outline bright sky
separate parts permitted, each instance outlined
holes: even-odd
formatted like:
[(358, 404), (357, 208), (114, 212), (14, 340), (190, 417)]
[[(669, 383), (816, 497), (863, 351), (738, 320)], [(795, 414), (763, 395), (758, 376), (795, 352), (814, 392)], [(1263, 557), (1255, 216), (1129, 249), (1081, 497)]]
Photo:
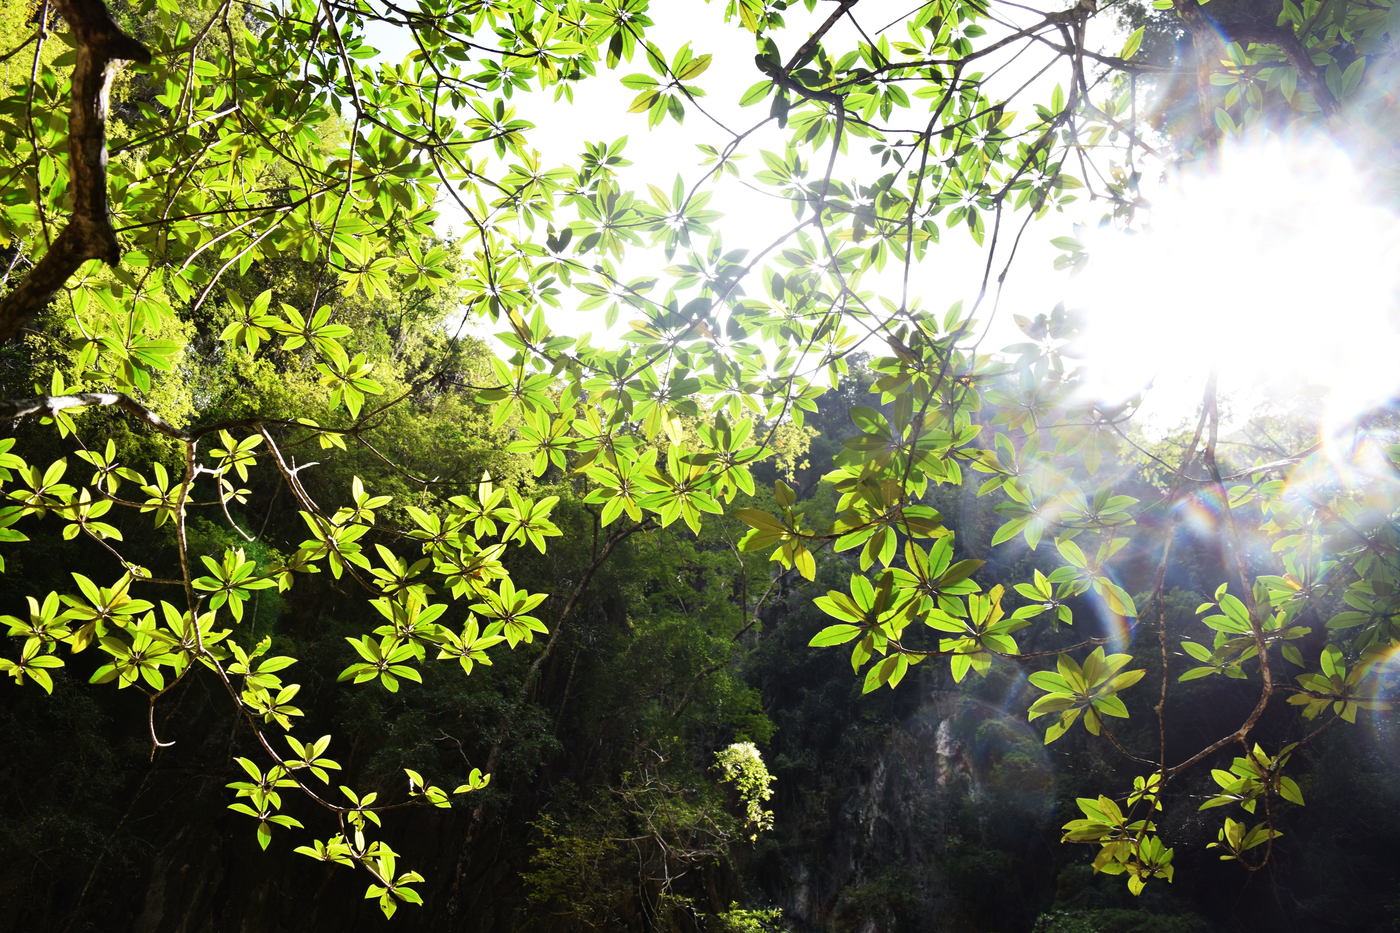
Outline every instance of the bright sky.
[(1090, 238), (1091, 267), (1069, 285), (1071, 303), (1092, 309), (1088, 357), (1097, 363), (1096, 384), (1103, 398), (1125, 397), (1155, 377), (1154, 402), (1147, 410), (1165, 418), (1196, 403), (1211, 367), (1219, 367), (1222, 391), (1234, 396), (1236, 418), (1277, 390), (1309, 384), (1326, 388), (1328, 418), (1335, 424), (1391, 397), (1400, 386), (1400, 218), (1374, 201), (1374, 187), (1365, 167), (1327, 141), (1275, 141), (1224, 147), (1219, 166), (1211, 172), (1185, 172), (1148, 194), (1154, 203), (1152, 233), (1134, 238), (1102, 232)]
[[(632, 63), (576, 87), (574, 102), (554, 101), (552, 92), (514, 96), (519, 116), (537, 125), (528, 138), (544, 155), (545, 164), (578, 164), (583, 143), (629, 137), (624, 155), (634, 163), (622, 177), (623, 185), (644, 192), (648, 182), (668, 191), (678, 172), (689, 186), (702, 175), (700, 142), (722, 147), (730, 137), (714, 123), (689, 107), (683, 126), (670, 119), (648, 131), (646, 115), (625, 112), (637, 93), (622, 86), (619, 78), (630, 73), (651, 73), (640, 53)], [(761, 77), (754, 64), (754, 39), (734, 22), (723, 22), (723, 0), (667, 0), (651, 4), (649, 37), (669, 56), (687, 41), (695, 53), (715, 56), (709, 70), (696, 81), (709, 95), (700, 102), (717, 121), (741, 133), (767, 116), (767, 103), (740, 109), (738, 99)], [(1072, 222), (1103, 214), (1103, 205), (1074, 205), (1033, 225), (1022, 242), (997, 317), (1006, 325), (994, 329), (987, 346), (995, 348), (1020, 338), (1011, 321), (1011, 312), (1033, 315), (1052, 309), (1067, 277), (1053, 271), (1053, 259), (1061, 252), (1048, 243), (1052, 238), (1070, 233)], [(959, 298), (971, 302), (980, 286), (987, 256), (962, 229), (944, 232), (941, 244), (911, 276), (911, 293), (924, 295), (923, 307), (941, 312)], [(726, 215), (714, 228), (723, 232), (725, 248), (762, 249), (795, 223), (788, 205), (726, 176), (708, 206)], [(888, 34), (892, 41), (907, 39), (901, 23), (912, 7), (908, 0), (863, 0), (859, 7), (861, 24), (870, 30), (895, 22)], [(797, 1), (784, 14), (789, 28), (776, 38), (786, 57), (830, 14), (830, 5), (819, 2), (811, 14)], [(746, 176), (764, 168), (759, 150), (783, 152), (786, 133), (772, 123), (746, 141), (742, 151), (750, 154), (738, 167)], [(878, 159), (868, 155), (869, 142), (852, 139), (849, 154), (838, 161), (837, 178), (879, 177)], [(604, 331), (601, 313), (575, 311), (554, 314), (555, 328), (567, 332)], [(662, 255), (637, 251), (623, 268), (624, 275), (658, 275), (667, 263)], [(1018, 61), (998, 79), (1007, 96), (1030, 77), (1035, 69)], [(375, 31), (369, 40), (394, 60), (409, 48), (402, 38)], [(829, 48), (852, 48), (856, 33), (847, 19), (828, 33)], [(439, 206), (446, 223), (462, 228), (456, 207), (447, 201)], [(897, 296), (898, 271), (891, 262), (884, 291)], [(1109, 35), (1105, 44), (1116, 49), (1123, 39)], [(1042, 79), (1044, 97), (1055, 82)], [(872, 273), (863, 284), (878, 288)], [(1001, 255), (1012, 240), (1006, 236)], [(923, 112), (918, 102), (911, 114)]]
[[(1328, 146), (1229, 147), (1214, 172), (1177, 175), (1163, 184), (1160, 166), (1146, 166), (1145, 192), (1154, 203), (1151, 233), (1130, 238), (1106, 229), (1090, 237), (1091, 266), (1076, 278), (1053, 270), (1053, 238), (1072, 234), (1074, 223), (1095, 224), (1107, 207), (1085, 198), (1030, 225), (1021, 243), (983, 349), (995, 349), (1021, 339), (1011, 315), (1047, 313), (1060, 299), (1089, 312), (1095, 335), (1086, 346), (1100, 396), (1112, 400), (1154, 382), (1144, 413), (1166, 430), (1193, 411), (1210, 367), (1220, 367), (1222, 391), (1234, 396), (1241, 414), (1274, 383), (1308, 381), (1331, 387), (1334, 413), (1345, 414), (1386, 397), (1398, 387), (1393, 360), (1400, 358), (1400, 221), (1368, 200), (1364, 168)], [(682, 126), (669, 119), (648, 132), (645, 115), (625, 113), (636, 93), (620, 85), (622, 75), (650, 71), (640, 53), (631, 64), (576, 87), (574, 103), (553, 101), (553, 92), (515, 95), (519, 116), (537, 125), (528, 136), (548, 165), (578, 164), (583, 143), (628, 138), (623, 185), (642, 192), (648, 182), (668, 191), (678, 172), (689, 186), (701, 175), (699, 142), (721, 147), (729, 136), (691, 107)], [(666, 0), (652, 3), (649, 36), (669, 56), (683, 43), (715, 60), (698, 82), (709, 95), (700, 103), (721, 124), (741, 132), (766, 116), (766, 103), (744, 110), (736, 102), (758, 78), (752, 37), (723, 19), (723, 0)], [(924, 297), (923, 307), (937, 311), (977, 295), (987, 254), (960, 228), (948, 232), (911, 276), (911, 291)], [(762, 249), (794, 223), (787, 205), (726, 176), (708, 206), (726, 215), (718, 224), (726, 248)], [(796, 1), (785, 14), (789, 28), (777, 39), (785, 58), (831, 12), (823, 2), (810, 14)], [(1045, 62), (1029, 55), (1015, 61), (988, 61), (987, 70), (1006, 64), (990, 86), (992, 96), (1009, 96)], [(863, 0), (858, 9), (866, 30), (901, 21), (911, 10), (910, 0)], [(570, 310), (568, 300), (550, 319), (557, 331), (603, 333), (602, 313)], [(763, 169), (758, 150), (783, 151), (784, 133), (772, 124), (745, 143), (744, 175)], [(850, 155), (838, 161), (837, 178), (879, 175), (866, 143), (852, 139)], [(638, 250), (624, 264), (622, 276), (661, 275), (663, 255)], [(1025, 113), (1064, 76), (1059, 65), (1011, 106)], [(1115, 53), (1123, 41), (1105, 15), (1088, 45)], [(898, 272), (893, 261), (882, 279), (869, 275), (862, 284), (898, 298)], [(376, 31), (369, 40), (394, 60), (408, 50), (402, 39)], [(849, 20), (829, 32), (828, 48), (853, 47)], [(1014, 217), (991, 276), (999, 273), (1020, 218)], [(462, 229), (454, 205), (444, 203), (444, 222)], [(902, 24), (889, 32), (892, 41), (903, 37)], [(978, 318), (987, 322), (993, 295)]]

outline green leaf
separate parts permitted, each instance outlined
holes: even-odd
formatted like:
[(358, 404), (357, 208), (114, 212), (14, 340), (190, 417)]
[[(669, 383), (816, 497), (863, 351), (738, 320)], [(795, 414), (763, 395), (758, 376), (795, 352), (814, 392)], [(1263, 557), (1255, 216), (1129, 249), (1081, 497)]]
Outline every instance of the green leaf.
[(809, 641), (809, 646), (822, 647), (843, 644), (856, 638), (862, 633), (863, 629), (855, 625), (839, 624), (826, 627)]
[(1145, 25), (1135, 30), (1126, 41), (1123, 47), (1119, 57), (1126, 60), (1131, 59), (1136, 53), (1141, 46), (1145, 30)]

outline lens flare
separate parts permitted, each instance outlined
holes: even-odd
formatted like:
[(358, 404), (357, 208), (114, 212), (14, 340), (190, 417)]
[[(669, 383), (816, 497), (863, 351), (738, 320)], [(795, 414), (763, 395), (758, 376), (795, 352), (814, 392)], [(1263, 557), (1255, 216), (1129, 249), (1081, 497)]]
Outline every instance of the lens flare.
[(1176, 420), (1195, 408), (1208, 371), (1219, 371), (1222, 391), (1243, 402), (1274, 386), (1315, 387), (1324, 394), (1325, 419), (1334, 426), (1391, 397), (1400, 386), (1395, 360), (1400, 351), (1400, 218), (1377, 205), (1364, 172), (1334, 145), (1274, 139), (1261, 143), (1224, 145), (1210, 168), (1188, 167), (1173, 171), (1154, 193), (1147, 231), (1129, 235), (1105, 227), (1084, 236), (1091, 263), (1069, 286), (1068, 299), (1084, 311), (1089, 325), (1082, 345), (1092, 398), (1118, 403), (1153, 383), (1145, 410)]
[(1178, 520), (1186, 531), (1203, 541), (1212, 539), (1217, 535), (1223, 511), (1221, 497), (1215, 489), (1207, 487), (1196, 491), (1195, 496), (1180, 499), (1173, 508)]
[[(987, 695), (1007, 691), (1001, 703), (987, 702), (962, 693), (940, 695), (929, 701), (892, 733), (884, 754), (888, 761), (900, 760), (902, 769), (881, 769), (891, 780), (910, 781), (910, 787), (884, 787), (885, 792), (896, 791), (925, 817), (938, 815), (960, 798), (980, 804), (979, 812), (994, 813), (1003, 830), (1018, 832), (1043, 826), (1054, 813), (1055, 773), (1041, 737), (1026, 719), (1025, 676), (999, 668), (982, 687)], [(1004, 676), (1010, 683), (997, 683)]]
[(1360, 431), (1335, 430), (1323, 436), (1318, 450), (1298, 463), (1288, 475), (1284, 503), (1306, 506), (1310, 502), (1323, 501), (1342, 488), (1354, 490), (1353, 505), (1354, 511), (1348, 520), (1355, 526), (1370, 530), (1385, 523), (1400, 503), (1400, 476), (1386, 448), (1400, 440), (1396, 433), (1374, 425), (1368, 425), (1364, 433)]
[(1376, 709), (1357, 717), (1359, 722), (1364, 721), (1371, 743), (1376, 751), (1384, 756), (1394, 765), (1400, 765), (1400, 645), (1389, 648), (1385, 658), (1375, 665), (1370, 676), (1369, 699), (1389, 703), (1391, 709)]
[[(1094, 620), (1097, 624), (1097, 631), (1092, 632), (1093, 637), (1107, 639), (1104, 649), (1109, 654), (1124, 652), (1130, 648), (1135, 636), (1136, 626), (1130, 622), (1128, 618), (1113, 609), (1108, 599), (1103, 595), (1091, 589), (1081, 597), (1091, 608)], [(1117, 576), (1110, 567), (1104, 567), (1103, 572), (1115, 585), (1119, 583)]]

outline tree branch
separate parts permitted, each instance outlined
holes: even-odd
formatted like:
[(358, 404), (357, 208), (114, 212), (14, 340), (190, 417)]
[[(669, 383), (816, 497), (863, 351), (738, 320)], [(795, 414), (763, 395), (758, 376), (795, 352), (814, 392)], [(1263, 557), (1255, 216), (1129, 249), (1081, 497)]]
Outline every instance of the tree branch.
[(252, 417), (222, 421), (187, 430), (175, 427), (153, 411), (122, 392), (91, 392), (60, 396), (41, 396), (12, 400), (0, 400), (0, 420), (15, 420), (32, 415), (52, 417), (62, 410), (87, 407), (116, 407), (134, 415), (156, 431), (174, 439), (187, 443), (224, 430), (256, 430), (266, 426), (301, 427), (330, 433), (353, 434), (355, 429), (312, 428), (298, 421), (278, 418)]
[(1282, 52), (1312, 94), (1322, 113), (1330, 119), (1339, 115), (1341, 111), (1340, 104), (1327, 85), (1323, 71), (1314, 63), (1312, 57), (1292, 28), (1288, 26), (1273, 26), (1262, 24), (1241, 24), (1231, 23), (1220, 25), (1231, 40), (1243, 43), (1253, 42), (1275, 46)]
[[(559, 636), (577, 604), (597, 570), (605, 563), (616, 546), (636, 532), (655, 527), (649, 518), (639, 523), (610, 535), (601, 551), (593, 559), (567, 601), (555, 623), (545, 648), (533, 662), (522, 684), (520, 695), (522, 702), (526, 699), (543, 664), (551, 654)], [(490, 759), (494, 760), (497, 750), (493, 749)]]
[(72, 94), (69, 127), (69, 163), (73, 208), (69, 223), (20, 285), (0, 302), (0, 343), (10, 339), (46, 306), (84, 262), (97, 258), (113, 266), (119, 261), (120, 249), (112, 224), (107, 197), (107, 157), (105, 127), (111, 82), (123, 61), (151, 62), (152, 56), (146, 47), (120, 30), (101, 0), (53, 0), (54, 5), (69, 25), (77, 41), (77, 56), (72, 75)]

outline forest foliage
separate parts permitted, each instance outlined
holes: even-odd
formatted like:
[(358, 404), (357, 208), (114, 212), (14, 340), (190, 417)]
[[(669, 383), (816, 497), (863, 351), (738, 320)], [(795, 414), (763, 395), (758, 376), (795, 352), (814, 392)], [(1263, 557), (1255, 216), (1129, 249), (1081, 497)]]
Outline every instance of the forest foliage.
[[(856, 0), (804, 6), (827, 14), (810, 36), (787, 33), (788, 4), (733, 0), (706, 9), (757, 52), (743, 107), (788, 134), (783, 151), (746, 151), (751, 131), (731, 131), (675, 180), (632, 190), (624, 141), (584, 145), (573, 164), (548, 164), (513, 102), (519, 94), (570, 97), (580, 82), (618, 80), (638, 94), (616, 125), (704, 119), (709, 52), (658, 48), (646, 32), (667, 10), (636, 0), (203, 2), (48, 0), (6, 5), (0, 197), (4, 414), (14, 427), (0, 443), (7, 641), (0, 667), (25, 692), (14, 722), (46, 722), (36, 690), (100, 733), (134, 721), (152, 763), (180, 756), (193, 729), (230, 731), (223, 796), (258, 843), (354, 870), (385, 915), (422, 903), (425, 875), (442, 870), (445, 923), (464, 910), (460, 882), (485, 826), (540, 781), (555, 803), (537, 810), (525, 883), (539, 916), (593, 927), (708, 915), (735, 930), (772, 926), (776, 916), (726, 901), (730, 867), (774, 822), (762, 747), (774, 737), (772, 684), (755, 684), (781, 606), (808, 585), (824, 622), (788, 651), (839, 650), (863, 695), (934, 668), (964, 686), (1015, 669), (1035, 691), (1024, 712), (1045, 744), (1096, 738), (1124, 765), (1084, 791), (1060, 833), (1134, 893), (1177, 877), (1177, 845), (1161, 825), (1164, 806), (1197, 797), (1212, 820), (1211, 854), (1253, 873), (1271, 862), (1288, 815), (1306, 803), (1296, 768), (1325, 733), (1384, 711), (1400, 629), (1395, 490), (1400, 449), (1392, 413), (1379, 409), (1327, 434), (1306, 403), (1273, 418), (1256, 450), (1226, 437), (1214, 376), (1187, 428), (1154, 440), (1133, 425), (1142, 396), (1114, 403), (1086, 396), (1074, 348), (1084, 325), (1072, 308), (1016, 318), (1025, 340), (992, 354), (979, 337), (1025, 230), (1086, 194), (1105, 203), (1104, 226), (1141, 227), (1143, 164), (1210, 162), (1229, 140), (1250, 134), (1326, 134), (1370, 155), (1392, 182), (1398, 6), (1375, 2), (1175, 0), (1128, 12), (1128, 40), (1116, 55), (1088, 45), (1094, 3), (1012, 19), (973, 0), (922, 3), (892, 28), (836, 45), (838, 22), (865, 23)], [(926, 310), (916, 285), (950, 235), (984, 246), (982, 290), (973, 302)], [(715, 185), (745, 183), (768, 192), (793, 224), (777, 242), (739, 246), (709, 203)], [(451, 811), (455, 868), (406, 862), (392, 827), (427, 808)], [(983, 68), (1014, 46), (1063, 77), (1043, 99), (1020, 100)], [(1176, 712), (1204, 689), (1226, 698), (1207, 735)], [(607, 337), (560, 331), (562, 310), (601, 314)], [(369, 42), (383, 28), (409, 34), (413, 51), (389, 62)], [(597, 737), (557, 775), (567, 721)], [(1210, 509), (1213, 565), (1186, 519)], [(1081, 238), (1060, 236), (1065, 269), (1090, 260)], [(445, 202), (468, 220), (460, 237), (439, 230)], [(77, 912), (99, 868), (62, 901)]]

